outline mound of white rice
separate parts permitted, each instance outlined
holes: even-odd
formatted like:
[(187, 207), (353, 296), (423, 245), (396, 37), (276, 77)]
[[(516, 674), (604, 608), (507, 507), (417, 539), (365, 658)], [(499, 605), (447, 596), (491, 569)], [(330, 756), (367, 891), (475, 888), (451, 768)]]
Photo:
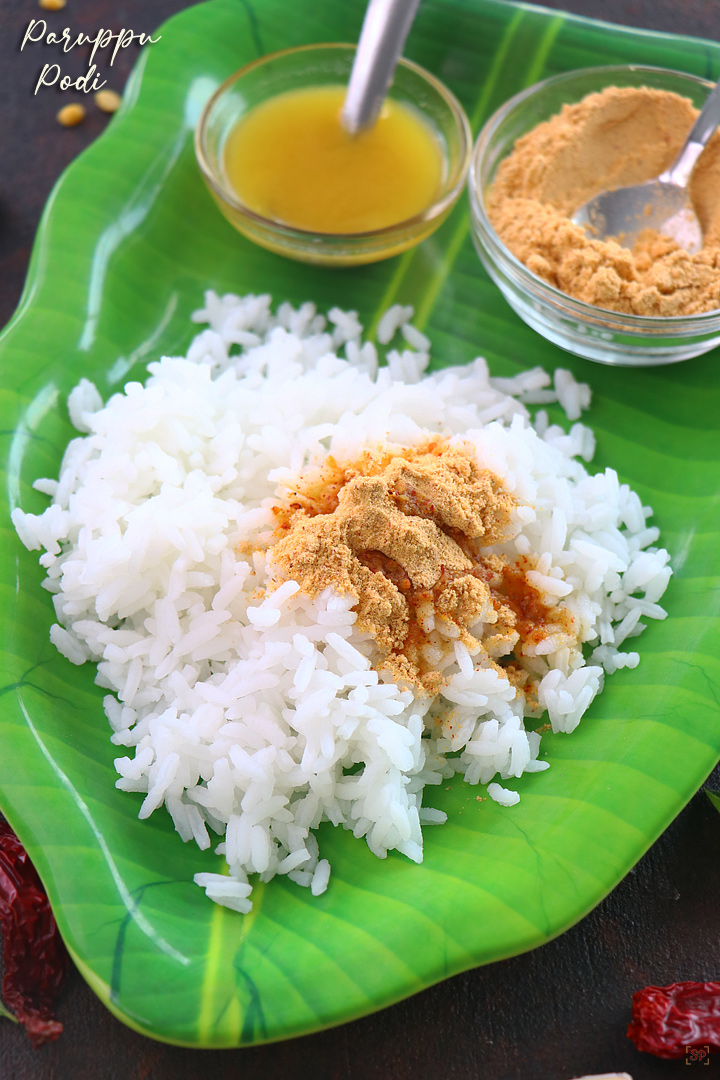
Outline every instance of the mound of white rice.
[(422, 806), (423, 788), (459, 772), (505, 806), (517, 802), (520, 795), (496, 782), (548, 767), (538, 759), (540, 735), (524, 729), (527, 701), (494, 666), (470, 656), (460, 641), (450, 641), (441, 665), (447, 689), (431, 704), (376, 673), (374, 642), (354, 629), (353, 599), (328, 591), (312, 600), (292, 580), (264, 595), (267, 554), (242, 555), (239, 546), (270, 527), (277, 494), (309, 463), (356, 458), (361, 448), (383, 442), (413, 447), (436, 431), (475, 447), (480, 464), (496, 473), (517, 501), (516, 534), (499, 552), (538, 557), (528, 578), (548, 603), (568, 607), (580, 628), (579, 642), (559, 633), (528, 649), (523, 659), (554, 731), (572, 731), (601, 687), (604, 671), (638, 664), (638, 654), (621, 647), (642, 630), (642, 617), (664, 618), (658, 603), (670, 577), (667, 552), (655, 548), (659, 530), (646, 524), (650, 512), (612, 470), (591, 476), (577, 457), (592, 458), (593, 433), (578, 422), (567, 433), (539, 412), (532, 427), (525, 404), (559, 400), (572, 420), (589, 404), (589, 391), (563, 370), (551, 378), (538, 367), (511, 379), (490, 379), (484, 360), (426, 375), (428, 340), (408, 323), (413, 310), (394, 307), (381, 321), (377, 337), (387, 343), (400, 330), (408, 347), (390, 351), (382, 368), (372, 343), (362, 343), (356, 314), (332, 309), (325, 320), (310, 303), (271, 312), (269, 296), (219, 297), (210, 292), (194, 320), (210, 325), (194, 339), (187, 356), (150, 364), (147, 384), (131, 383), (104, 406), (95, 387), (84, 379), (68, 398), (71, 420), (84, 435), (68, 444), (58, 481), (36, 482), (53, 500), (39, 517), (16, 509), (13, 521), (26, 547), (40, 550), (57, 616), (50, 639), (74, 664), (94, 660), (114, 743), (129, 751), (116, 759), (119, 788), (145, 794), (139, 817), (146, 818), (164, 803), (183, 839), (207, 848), (216, 832), (230, 873), (195, 875), (212, 900), (244, 912), (251, 910), (249, 875), (285, 874), (316, 894), (326, 890), (330, 869), (312, 832), (324, 819), (353, 831), (381, 859), (392, 848), (419, 862), (422, 858), (421, 821), (441, 822), (446, 815)]

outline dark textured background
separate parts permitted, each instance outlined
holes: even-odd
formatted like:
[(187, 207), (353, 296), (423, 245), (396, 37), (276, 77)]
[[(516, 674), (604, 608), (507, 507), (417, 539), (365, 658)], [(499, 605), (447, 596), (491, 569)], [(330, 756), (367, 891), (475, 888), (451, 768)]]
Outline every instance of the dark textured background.
[[(74, 969), (70, 973), (57, 1010), (66, 1030), (60, 1041), (35, 1052), (19, 1028), (0, 1019), (0, 1080), (260, 1080), (293, 1080), (312, 1076), (322, 1080), (461, 1080), (566, 1080), (583, 1074), (625, 1069), (636, 1080), (692, 1077), (683, 1061), (665, 1062), (636, 1052), (625, 1036), (633, 991), (649, 983), (720, 978), (720, 816), (700, 792), (616, 890), (585, 919), (558, 939), (526, 955), (463, 974), (369, 1018), (299, 1040), (242, 1051), (192, 1051), (157, 1044), (125, 1028), (106, 1011)], [(71, 0), (63, 13), (45, 13), (31, 0), (0, 0), (0, 326), (6, 322), (18, 302), (39, 217), (53, 184), (66, 165), (103, 130), (107, 119), (91, 105), (87, 121), (76, 129), (60, 129), (54, 115), (69, 97), (45, 88), (35, 97), (32, 92), (43, 61), (41, 46), (18, 48), (30, 18), (46, 18), (49, 24), (91, 32), (99, 26), (150, 33), (163, 19), (189, 5), (181, 0)], [(549, 0), (545, 6), (650, 29), (720, 38), (720, 0)], [(119, 53), (107, 84), (121, 92), (137, 51), (134, 45)], [(85, 72), (87, 49), (65, 55), (62, 72), (75, 76)], [(698, 1080), (720, 1075), (720, 1057), (714, 1057)], [(709, 781), (720, 790), (720, 768)]]

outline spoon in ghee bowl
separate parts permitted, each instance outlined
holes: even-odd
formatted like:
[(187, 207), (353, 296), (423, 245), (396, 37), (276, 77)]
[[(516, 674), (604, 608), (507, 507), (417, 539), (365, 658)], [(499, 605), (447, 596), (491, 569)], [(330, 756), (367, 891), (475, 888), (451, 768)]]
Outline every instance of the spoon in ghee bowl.
[(341, 114), (341, 122), (344, 129), (352, 135), (372, 127), (377, 119), (418, 7), (420, 0), (369, 0)]
[(630, 249), (642, 230), (652, 229), (672, 239), (691, 254), (697, 252), (702, 247), (702, 229), (691, 202), (687, 186), (693, 169), (706, 143), (720, 123), (720, 82), (709, 96), (677, 158), (660, 176), (647, 182), (598, 194), (578, 209), (572, 216), (572, 221), (584, 228), (593, 239), (602, 240), (614, 238)]

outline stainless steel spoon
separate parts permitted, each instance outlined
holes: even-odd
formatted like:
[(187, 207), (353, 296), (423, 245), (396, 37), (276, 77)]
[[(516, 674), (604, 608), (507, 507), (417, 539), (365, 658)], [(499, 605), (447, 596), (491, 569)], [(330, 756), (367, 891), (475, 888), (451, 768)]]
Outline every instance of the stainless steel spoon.
[(372, 127), (377, 119), (419, 4), (419, 0), (369, 0), (341, 114), (341, 124), (351, 135)]
[(657, 178), (641, 184), (604, 192), (594, 197), (577, 210), (572, 217), (573, 222), (585, 228), (592, 238), (602, 240), (609, 238), (619, 239), (625, 247), (631, 248), (640, 232), (649, 228), (674, 239), (678, 245), (693, 254), (702, 247), (702, 231), (688, 194), (687, 185), (696, 162), (709, 138), (720, 123), (720, 82), (710, 94), (683, 147), (673, 164)]

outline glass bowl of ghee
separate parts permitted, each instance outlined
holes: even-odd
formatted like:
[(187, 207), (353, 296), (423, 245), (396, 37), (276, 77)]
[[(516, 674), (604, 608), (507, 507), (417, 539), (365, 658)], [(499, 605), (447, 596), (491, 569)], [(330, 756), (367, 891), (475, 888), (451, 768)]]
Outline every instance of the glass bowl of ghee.
[(202, 175), (219, 208), (231, 224), (252, 241), (275, 252), (306, 263), (341, 266), (374, 262), (399, 254), (429, 236), (448, 215), (464, 187), (472, 146), (471, 131), (464, 110), (451, 92), (428, 71), (402, 58), (375, 127), (351, 136), (341, 126), (340, 113), (356, 49), (348, 44), (319, 44), (273, 53), (242, 68), (222, 84), (206, 105), (196, 129), (195, 148)]

